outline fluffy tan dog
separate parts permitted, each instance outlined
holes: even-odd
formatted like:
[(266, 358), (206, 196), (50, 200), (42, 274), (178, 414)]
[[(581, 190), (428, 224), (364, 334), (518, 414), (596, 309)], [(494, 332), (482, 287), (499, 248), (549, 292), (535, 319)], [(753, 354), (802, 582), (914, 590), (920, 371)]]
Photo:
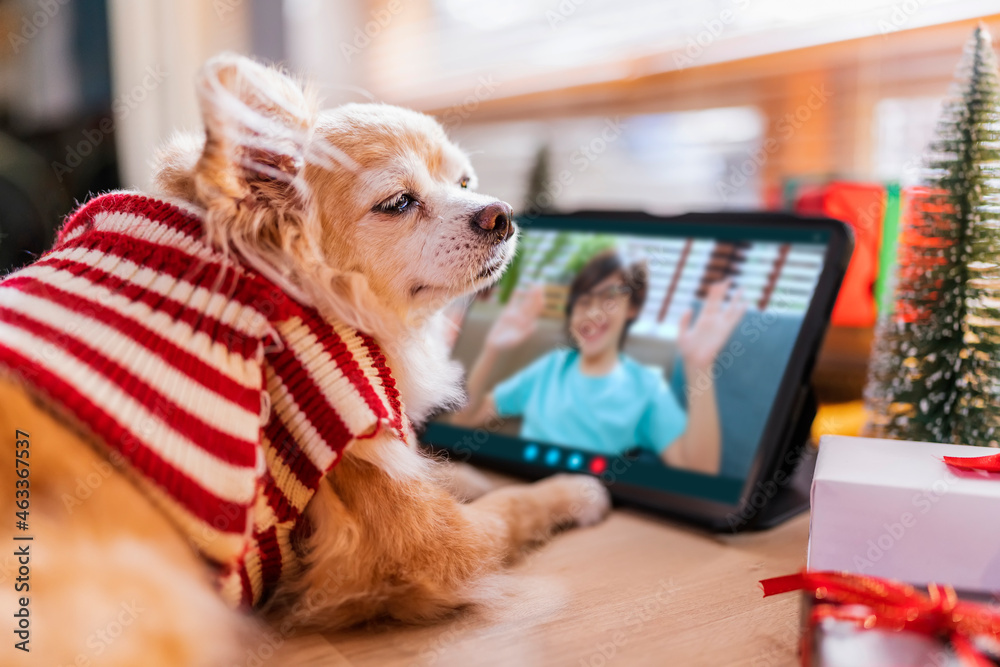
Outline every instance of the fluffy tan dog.
[[(223, 55), (207, 64), (197, 84), (206, 128), (205, 137), (178, 137), (161, 153), (157, 175), (159, 196), (201, 215), (206, 242), (270, 280), (297, 301), (315, 308), (326, 320), (369, 333), (385, 353), (411, 423), (421, 423), (436, 406), (461, 401), (460, 374), (441, 343), (439, 310), (457, 297), (492, 283), (513, 255), (516, 236), (508, 205), (472, 190), (476, 179), (468, 160), (431, 117), (386, 105), (349, 105), (321, 113), (307, 91), (286, 75), (239, 57)], [(145, 489), (111, 463), (106, 451), (52, 393), (40, 395), (10, 367), (0, 382), (0, 420), (5, 464), (0, 465), (0, 504), (5, 545), (0, 560), (0, 608), (4, 621), (2, 664), (155, 666), (240, 664), (261, 640), (253, 617), (226, 604), (218, 590), (217, 575)], [(405, 431), (386, 429), (350, 443), (303, 510), (308, 528), (291, 534), (296, 565), (256, 612), (281, 633), (338, 628), (385, 616), (413, 623), (435, 619), (466, 605), (489, 601), (492, 576), (530, 544), (544, 540), (560, 525), (597, 523), (609, 510), (607, 492), (596, 480), (583, 476), (557, 476), (535, 484), (496, 489), (466, 504), (455, 499), (483, 494), (482, 480), (427, 459), (410, 444)], [(19, 500), (30, 498), (29, 532), (13, 530)], [(28, 631), (30, 653), (13, 648), (19, 623)], [(30, 488), (14, 464), (19, 455), (30, 461)], [(26, 608), (29, 622), (10, 616)], [(11, 534), (34, 538), (13, 543)], [(31, 556), (10, 556), (16, 547)]]

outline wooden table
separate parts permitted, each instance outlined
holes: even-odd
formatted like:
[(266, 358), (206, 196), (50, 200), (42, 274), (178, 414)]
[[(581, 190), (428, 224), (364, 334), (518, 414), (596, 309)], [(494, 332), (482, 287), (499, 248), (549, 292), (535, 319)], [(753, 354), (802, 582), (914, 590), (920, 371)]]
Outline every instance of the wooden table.
[(794, 594), (763, 600), (757, 582), (762, 578), (794, 572), (804, 566), (809, 518), (805, 514), (763, 533), (715, 536), (634, 510), (616, 510), (601, 526), (564, 533), (514, 567), (505, 579), (503, 600), (493, 608), (467, 611), (430, 627), (381, 627), (289, 641), (267, 665), (271, 667), (299, 665), (441, 667), (480, 665), (603, 667), (614, 665), (729, 666), (771, 667), (797, 664), (796, 649), (799, 636), (799, 598)]

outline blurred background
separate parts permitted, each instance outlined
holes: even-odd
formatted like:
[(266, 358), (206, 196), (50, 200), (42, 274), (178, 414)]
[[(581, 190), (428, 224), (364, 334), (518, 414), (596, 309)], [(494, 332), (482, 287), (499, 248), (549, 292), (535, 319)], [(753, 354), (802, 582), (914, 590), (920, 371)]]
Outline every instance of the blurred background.
[(152, 150), (173, 131), (200, 126), (192, 83), (198, 65), (217, 51), (232, 50), (284, 65), (318, 82), (327, 106), (350, 101), (386, 101), (435, 114), (473, 158), (483, 191), (505, 198), (519, 209), (627, 208), (663, 213), (724, 209), (765, 209), (823, 213), (853, 224), (859, 243), (816, 376), (827, 401), (859, 397), (871, 335), (893, 256), (892, 238), (965, 41), (978, 21), (1000, 29), (1000, 8), (994, 0), (322, 0), (0, 0), (0, 270), (22, 265), (47, 246), (63, 216), (91, 194), (118, 187), (148, 187)]

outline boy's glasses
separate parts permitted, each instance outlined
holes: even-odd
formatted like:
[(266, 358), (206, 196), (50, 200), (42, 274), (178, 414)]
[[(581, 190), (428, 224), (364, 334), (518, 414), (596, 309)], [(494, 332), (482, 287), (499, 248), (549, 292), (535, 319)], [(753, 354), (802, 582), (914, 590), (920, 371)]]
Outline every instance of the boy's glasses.
[(596, 305), (606, 310), (610, 310), (616, 306), (620, 297), (631, 294), (631, 289), (624, 285), (611, 285), (601, 289), (582, 294), (576, 299), (575, 308), (579, 308), (585, 311)]

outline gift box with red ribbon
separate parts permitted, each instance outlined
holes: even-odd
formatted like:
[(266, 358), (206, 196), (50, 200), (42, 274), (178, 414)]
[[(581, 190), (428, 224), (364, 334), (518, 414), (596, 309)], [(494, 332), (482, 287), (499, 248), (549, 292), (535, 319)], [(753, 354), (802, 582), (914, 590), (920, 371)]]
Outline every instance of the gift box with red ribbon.
[(994, 451), (976, 447), (825, 435), (821, 439), (812, 486), (810, 528), (807, 564), (808, 570), (839, 571), (898, 580), (923, 587), (935, 582), (950, 585), (964, 595), (1000, 593), (1000, 473), (995, 472), (998, 462)]
[(894, 667), (983, 667), (1000, 663), (1000, 575), (1000, 531), (996, 530), (1000, 509), (1000, 455), (975, 447), (831, 436), (822, 437), (812, 488), (808, 567), (803, 573), (761, 581), (766, 596), (793, 591), (804, 592), (802, 663), (812, 667), (858, 667), (890, 665)]
[(765, 597), (795, 591), (804, 591), (801, 660), (803, 667), (987, 667), (1000, 664), (1000, 608), (985, 601), (978, 602), (960, 598), (951, 587), (931, 584), (925, 592), (910, 585), (890, 580), (846, 573), (806, 571), (800, 573), (761, 581)]

